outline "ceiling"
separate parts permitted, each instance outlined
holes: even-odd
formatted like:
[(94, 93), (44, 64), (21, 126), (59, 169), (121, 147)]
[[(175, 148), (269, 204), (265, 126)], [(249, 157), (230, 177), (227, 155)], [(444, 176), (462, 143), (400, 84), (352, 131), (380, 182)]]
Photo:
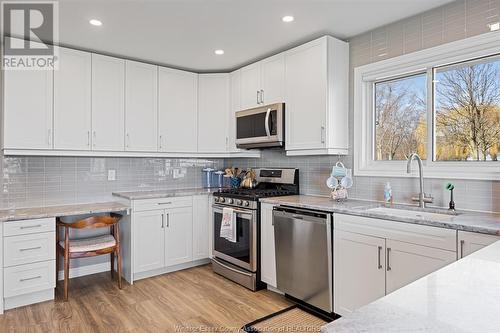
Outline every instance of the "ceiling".
[[(451, 0), (59, 0), (59, 39), (61, 44), (89, 50), (201, 72), (227, 71), (325, 34), (329, 34), (344, 39), (444, 4)], [(99, 27), (91, 26), (88, 21), (92, 18), (100, 19), (104, 24)], [(291, 23), (283, 23), (281, 17), (292, 14), (296, 20)], [(219, 56), (214, 54), (214, 49), (223, 49), (226, 54)]]

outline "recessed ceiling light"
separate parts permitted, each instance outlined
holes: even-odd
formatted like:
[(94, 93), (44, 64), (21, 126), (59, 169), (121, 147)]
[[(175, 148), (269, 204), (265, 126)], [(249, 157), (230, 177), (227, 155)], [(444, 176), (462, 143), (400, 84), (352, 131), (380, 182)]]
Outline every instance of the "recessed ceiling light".
[(495, 22), (497, 23), (493, 23), (488, 25), (490, 29), (490, 31), (495, 31), (500, 29), (500, 22)]
[(96, 19), (92, 19), (88, 22), (92, 25), (97, 26), (101, 26), (102, 24), (103, 23), (99, 20)]
[(224, 54), (224, 50), (220, 49), (218, 49), (213, 52), (217, 55), (223, 55)]
[(292, 16), (284, 16), (283, 18), (282, 16), (282, 21), (284, 22), (288, 22), (286, 23), (294, 21), (294, 17)]

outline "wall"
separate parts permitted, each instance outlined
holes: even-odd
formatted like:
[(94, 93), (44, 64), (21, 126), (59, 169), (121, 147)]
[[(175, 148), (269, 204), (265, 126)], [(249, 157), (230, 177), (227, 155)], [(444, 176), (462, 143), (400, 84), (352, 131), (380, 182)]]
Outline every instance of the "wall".
[[(104, 201), (112, 199), (111, 192), (120, 191), (188, 188), (201, 186), (201, 170), (206, 167), (221, 168), (223, 164), (223, 160), (187, 159), (120, 158), (55, 157), (3, 157), (1, 166), (2, 182), (2, 189), (0, 199), (0, 208), (6, 208), (10, 209), (22, 207), (66, 204)], [(107, 169), (116, 169), (116, 181), (107, 181)], [(174, 170), (178, 170), (183, 176), (179, 178), (174, 178)]]
[[(489, 32), (488, 24), (500, 21), (500, 0), (460, 0), (449, 4), (359, 35), (350, 39), (350, 114), (349, 118), (350, 130), (350, 147), (353, 147), (353, 89), (352, 74), (355, 67), (431, 47), (445, 43)], [(325, 184), (332, 167), (339, 158), (335, 156), (303, 157), (286, 157), (282, 151), (267, 150), (261, 160), (249, 159), (226, 161), (228, 165), (233, 165), (245, 167), (280, 166), (300, 167), (301, 193), (327, 195), (329, 191)], [(500, 181), (451, 180), (443, 179), (426, 179), (425, 191), (435, 196), (435, 204), (439, 206), (448, 206), (449, 194), (444, 189), (445, 184), (450, 180), (456, 185), (455, 200), (458, 208), (500, 212)], [(418, 180), (405, 178), (359, 177), (355, 177), (354, 185), (350, 192), (351, 197), (366, 199), (383, 200), (383, 189), (386, 182), (390, 181), (393, 188), (394, 199), (398, 202), (410, 203), (410, 198), (418, 192)], [(349, 155), (340, 158), (346, 166), (353, 167), (352, 151)]]

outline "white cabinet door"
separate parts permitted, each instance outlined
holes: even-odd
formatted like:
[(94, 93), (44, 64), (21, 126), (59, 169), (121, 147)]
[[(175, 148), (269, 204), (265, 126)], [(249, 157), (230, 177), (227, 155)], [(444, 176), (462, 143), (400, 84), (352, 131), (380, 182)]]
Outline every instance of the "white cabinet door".
[(489, 235), (462, 231), (458, 231), (458, 258), (460, 259), (489, 245), (495, 242), (500, 240), (500, 236)]
[(209, 200), (207, 195), (202, 195), (198, 196), (193, 196), (193, 260), (204, 259), (209, 258), (209, 214), (209, 208), (208, 204)]
[(6, 70), (1, 73), (4, 75), (4, 115), (3, 124), (4, 134), (3, 149), (51, 149), (53, 145), (52, 140), (53, 106), (53, 71), (45, 70)]
[(398, 289), (455, 261), (456, 259), (456, 252), (444, 250), (388, 239), (386, 241), (386, 268), (387, 274), (386, 279), (386, 293), (388, 294)]
[(121, 59), (92, 53), (92, 150), (117, 151), (124, 151), (125, 133), (125, 100), (125, 61)]
[(237, 152), (241, 150), (236, 147), (235, 139), (236, 141), (236, 117), (235, 115), (237, 111), (241, 110), (241, 69), (230, 73), (230, 107), (228, 121), (228, 148), (229, 152)]
[(133, 61), (126, 61), (125, 117), (125, 143), (127, 151), (147, 151), (152, 152), (157, 151), (157, 124), (158, 120), (157, 105), (157, 66)]
[(192, 207), (184, 207), (182, 208), (175, 208), (166, 210), (165, 236), (165, 266), (171, 266), (192, 261), (193, 257), (193, 247), (192, 243), (193, 235), (193, 220)]
[(334, 312), (343, 315), (347, 314), (385, 295), (385, 239), (337, 230), (334, 230)]
[(261, 61), (261, 68), (262, 94), (261, 99), (264, 105), (284, 102), (285, 76), (285, 57), (283, 52), (279, 54)]
[(275, 288), (277, 287), (276, 274), (275, 241), (274, 237), (273, 214), (273, 204), (262, 204), (261, 207), (261, 279), (262, 281)]
[(166, 68), (159, 68), (159, 132), (159, 150), (167, 152), (197, 152), (197, 79), (198, 75), (194, 73)]
[(91, 120), (91, 54), (87, 52), (63, 48), (59, 48), (59, 68), (54, 71), (54, 149), (81, 150), (90, 150)]
[(285, 53), (285, 78), (286, 122), (286, 150), (319, 149), (326, 147), (326, 127), (327, 97), (327, 46), (326, 39), (320, 39), (295, 48)]
[(251, 108), (256, 107), (261, 104), (261, 66), (260, 62), (258, 62), (245, 67), (241, 68), (241, 109), (247, 109)]
[(214, 153), (227, 152), (228, 148), (228, 139), (227, 130), (228, 124), (227, 119), (229, 112), (229, 74), (200, 74), (198, 90), (199, 96), (198, 102), (199, 106), (198, 119), (198, 151)]
[(165, 265), (165, 233), (164, 224), (165, 216), (163, 210), (157, 210), (155, 211), (147, 211), (134, 213), (132, 217), (134, 226), (134, 248), (133, 252), (134, 258), (134, 273), (144, 272), (151, 270), (163, 268)]

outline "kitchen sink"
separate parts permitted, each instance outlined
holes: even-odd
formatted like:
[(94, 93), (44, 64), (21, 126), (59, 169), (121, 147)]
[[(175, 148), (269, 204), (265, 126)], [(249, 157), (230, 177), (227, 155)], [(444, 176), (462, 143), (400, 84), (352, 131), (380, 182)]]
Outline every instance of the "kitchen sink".
[(440, 221), (445, 222), (451, 222), (457, 214), (456, 212), (448, 211), (438, 211), (437, 209), (431, 210), (413, 209), (397, 208), (378, 207), (366, 210), (370, 212), (389, 215), (403, 218), (422, 219), (428, 219)]

